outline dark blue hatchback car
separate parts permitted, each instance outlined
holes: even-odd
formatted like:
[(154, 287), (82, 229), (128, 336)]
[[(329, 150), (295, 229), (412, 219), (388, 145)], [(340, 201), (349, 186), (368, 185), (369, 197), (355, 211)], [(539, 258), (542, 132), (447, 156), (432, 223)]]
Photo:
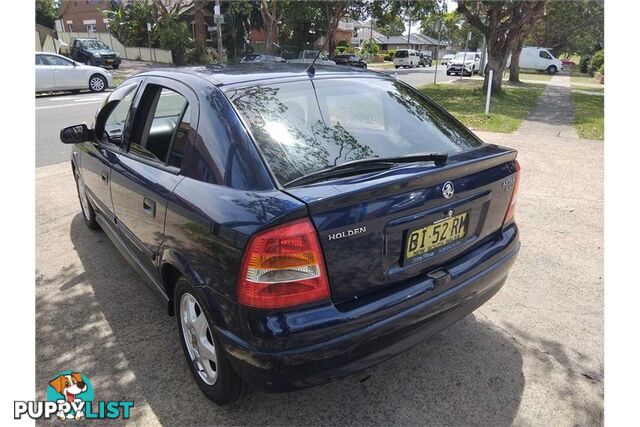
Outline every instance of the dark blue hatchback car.
[(386, 75), (351, 68), (318, 66), (310, 72), (305, 64), (260, 64), (223, 68), (209, 67), (149, 71), (130, 78), (109, 95), (97, 114), (92, 129), (83, 124), (62, 129), (61, 141), (74, 144), (71, 162), (84, 219), (89, 228), (102, 229), (166, 304), (170, 314), (176, 315), (182, 346), (194, 377), (202, 391), (216, 403), (223, 404), (236, 400), (250, 385), (258, 389), (279, 392), (316, 385), (354, 373), (400, 353), (472, 312), (500, 290), (519, 249), (518, 231), (513, 216), (519, 176), (515, 150), (483, 143), (447, 112), (409, 86)]

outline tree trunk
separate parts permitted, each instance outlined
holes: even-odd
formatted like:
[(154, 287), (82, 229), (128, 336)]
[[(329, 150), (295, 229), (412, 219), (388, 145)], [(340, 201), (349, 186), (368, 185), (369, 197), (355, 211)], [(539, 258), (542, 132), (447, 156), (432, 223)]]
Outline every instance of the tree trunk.
[(204, 60), (206, 51), (206, 23), (204, 15), (204, 0), (196, 0), (194, 3), (194, 18), (195, 38), (196, 54), (200, 63)]
[(519, 61), (521, 53), (524, 43), (524, 33), (519, 36), (518, 41), (514, 45), (511, 51), (511, 58), (509, 78), (509, 82), (514, 83), (520, 83), (519, 76), (520, 67), (519, 66)]
[(497, 48), (496, 50), (489, 52), (487, 65), (483, 88), (486, 92), (489, 82), (490, 70), (493, 70), (492, 81), (492, 94), (500, 93), (502, 90), (502, 76), (507, 63), (501, 51)]
[(277, 35), (277, 0), (272, 0), (270, 6), (266, 0), (262, 0), (260, 10), (263, 21), (265, 33), (265, 53), (272, 53), (274, 40)]

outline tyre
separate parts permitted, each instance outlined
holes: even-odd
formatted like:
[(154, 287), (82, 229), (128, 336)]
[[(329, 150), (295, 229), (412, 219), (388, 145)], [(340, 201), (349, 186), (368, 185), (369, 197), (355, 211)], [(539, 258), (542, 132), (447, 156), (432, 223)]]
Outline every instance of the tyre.
[(448, 69), (446, 72), (447, 77), (448, 76), (452, 75), (451, 74), (451, 73)]
[(396, 66), (395, 64), (395, 69), (397, 69), (401, 67), (397, 65)]
[(91, 92), (103, 92), (107, 87), (107, 81), (105, 77), (101, 75), (97, 74), (95, 74), (90, 77), (89, 82), (89, 88)]
[(74, 173), (74, 177), (75, 181), (82, 214), (83, 214), (83, 218), (86, 225), (89, 229), (96, 230), (100, 228), (96, 220), (95, 212), (91, 204), (86, 195), (86, 191), (84, 183), (76, 166), (73, 169)]
[(174, 293), (175, 310), (181, 344), (191, 372), (198, 386), (207, 397), (218, 405), (224, 405), (234, 402), (248, 392), (248, 385), (236, 374), (231, 365), (226, 354), (214, 332), (212, 325), (211, 317), (202, 303), (190, 282), (185, 277), (180, 277), (177, 281)]
[(547, 68), (547, 70), (548, 74), (552, 75), (558, 72), (556, 65), (552, 65)]

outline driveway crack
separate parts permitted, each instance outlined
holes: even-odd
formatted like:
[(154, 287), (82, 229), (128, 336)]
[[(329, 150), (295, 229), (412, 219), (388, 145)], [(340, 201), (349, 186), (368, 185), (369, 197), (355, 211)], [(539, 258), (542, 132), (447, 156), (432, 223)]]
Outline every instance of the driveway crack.
[(575, 370), (562, 361), (554, 354), (546, 350), (524, 344), (510, 332), (496, 323), (480, 310), (475, 311), (483, 316), (489, 323), (512, 339), (517, 345), (537, 353), (546, 355), (552, 358), (566, 370), (570, 375), (579, 377), (593, 383), (602, 383), (602, 378), (598, 375), (584, 373), (580, 373)]

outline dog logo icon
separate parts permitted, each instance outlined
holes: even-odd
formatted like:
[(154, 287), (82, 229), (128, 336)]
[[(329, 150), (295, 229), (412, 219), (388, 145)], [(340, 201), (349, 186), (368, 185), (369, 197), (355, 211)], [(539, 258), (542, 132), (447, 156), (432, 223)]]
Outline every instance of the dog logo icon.
[(67, 408), (67, 410), (60, 409), (55, 415), (61, 420), (68, 419), (80, 420), (85, 416), (83, 402), (89, 401), (93, 400), (93, 391), (90, 383), (86, 377), (77, 372), (65, 371), (50, 380), (47, 395), (48, 400), (60, 403), (60, 408)]

